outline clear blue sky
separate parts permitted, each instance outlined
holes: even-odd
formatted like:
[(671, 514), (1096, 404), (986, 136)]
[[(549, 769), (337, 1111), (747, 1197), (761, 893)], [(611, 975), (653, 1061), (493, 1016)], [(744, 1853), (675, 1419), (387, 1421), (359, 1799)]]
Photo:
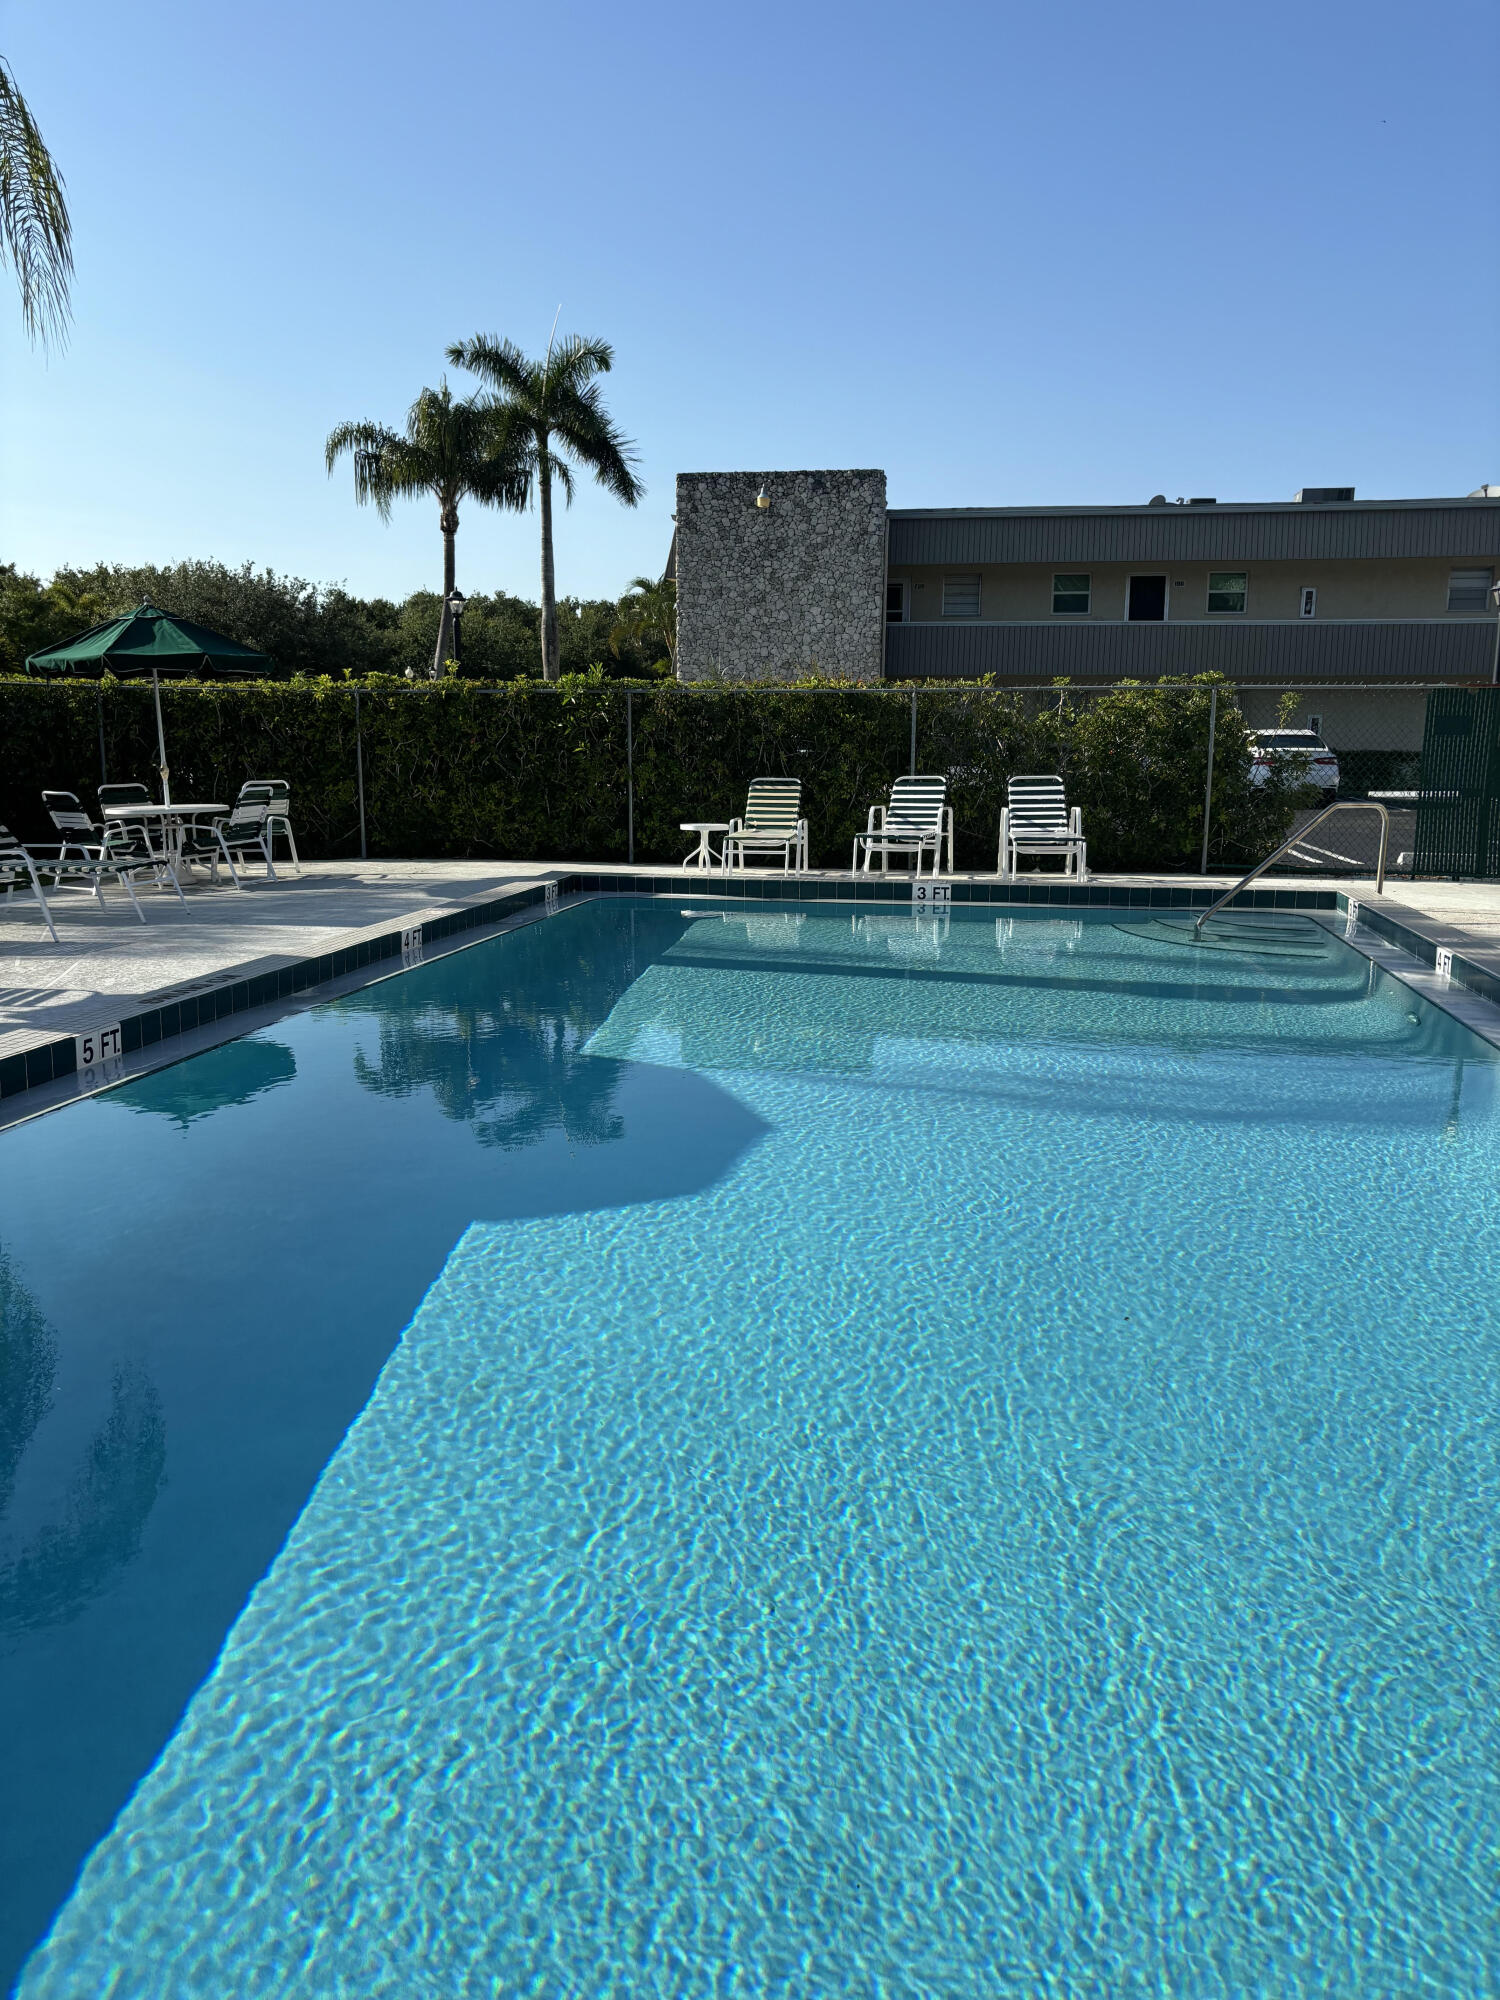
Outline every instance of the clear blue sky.
[[(635, 514), (592, 492), (558, 522), (559, 589), (608, 596), (665, 559), (678, 469), (884, 466), (893, 505), (1141, 503), (1154, 492), (1280, 499), (1304, 484), (1356, 484), (1362, 497), (1461, 493), (1500, 476), (1493, 9), (1469, 0), (1431, 10), (1389, 0), (1260, 4), (842, 5), (481, 5), (472, 0), (250, 0), (236, 8), (186, 0), (8, 0), (0, 41), (68, 179), (78, 262), (73, 339), (51, 361), (27, 349), (13, 304), (0, 303), (0, 557), (45, 574), (62, 562), (221, 557), (396, 597), (441, 580), (435, 506), (411, 503), (385, 528), (321, 462), (324, 434), (345, 417), (399, 418), (455, 337), (495, 330), (540, 353), (552, 318), (616, 344), (609, 406), (639, 447), (648, 496)], [(467, 508), (459, 535), (460, 584), (536, 594), (536, 523)]]

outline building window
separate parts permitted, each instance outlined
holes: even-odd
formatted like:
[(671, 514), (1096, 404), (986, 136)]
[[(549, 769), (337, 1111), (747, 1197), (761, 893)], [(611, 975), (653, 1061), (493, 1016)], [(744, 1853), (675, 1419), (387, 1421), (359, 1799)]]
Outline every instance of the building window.
[(1054, 615), (1088, 615), (1090, 611), (1091, 579), (1089, 574), (1054, 574), (1052, 590), (1052, 608)]
[(888, 579), (886, 598), (886, 622), (891, 623), (907, 622), (908, 617), (908, 582), (904, 579)]
[(1247, 600), (1247, 573), (1211, 572), (1208, 579), (1207, 610), (1211, 613), (1244, 613)]
[(981, 577), (976, 575), (946, 575), (943, 580), (942, 613), (943, 618), (964, 618), (979, 619), (981, 610)]
[(1455, 568), (1450, 574), (1446, 609), (1450, 612), (1482, 612), (1490, 609), (1489, 594), (1493, 578), (1492, 568)]
[(1301, 589), (1300, 598), (1300, 616), (1304, 618), (1313, 618), (1316, 614), (1317, 587), (1308, 586)]

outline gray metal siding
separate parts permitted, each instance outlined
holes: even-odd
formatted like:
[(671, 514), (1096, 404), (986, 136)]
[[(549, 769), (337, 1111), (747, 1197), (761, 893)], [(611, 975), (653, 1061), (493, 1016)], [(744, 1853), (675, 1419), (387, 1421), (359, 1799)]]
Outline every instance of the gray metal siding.
[(1216, 671), (1237, 680), (1279, 682), (1388, 679), (1489, 680), (1495, 640), (1494, 621), (1465, 620), (1452, 623), (1340, 623), (1130, 625), (945, 625), (934, 622), (886, 626), (885, 677), (974, 678), (987, 673), (1011, 681), (1045, 682), (1059, 676), (1077, 679), (1141, 679)]
[(1460, 503), (1449, 506), (1380, 508), (1355, 505), (1262, 509), (1184, 508), (1071, 515), (1027, 514), (925, 515), (893, 511), (890, 518), (889, 561), (893, 567), (933, 565), (1147, 563), (1210, 561), (1239, 562), (1419, 557), (1493, 559), (1500, 554), (1500, 503)]

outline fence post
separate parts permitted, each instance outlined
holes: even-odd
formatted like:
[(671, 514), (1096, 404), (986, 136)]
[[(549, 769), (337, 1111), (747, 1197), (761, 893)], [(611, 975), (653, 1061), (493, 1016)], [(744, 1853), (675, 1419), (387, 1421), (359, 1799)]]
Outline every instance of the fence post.
[(916, 776), (917, 695), (915, 686), (911, 692), (910, 737), (910, 775)]
[(1207, 760), (1207, 771), (1200, 868), (1200, 874), (1206, 875), (1208, 871), (1208, 855), (1216, 726), (1217, 686), (1211, 689)]
[(356, 734), (357, 779), (360, 833), (360, 852), (362, 860), (367, 859), (367, 850), (362, 752), (362, 737), (360, 713), (360, 691), (357, 685), (354, 691)]
[(102, 678), (98, 688), (98, 724), (100, 763), (100, 784), (107, 783), (107, 768), (104, 720), (103, 686)]
[(631, 866), (634, 862), (633, 764), (633, 690), (627, 689), (627, 802), (628, 824), (628, 861)]

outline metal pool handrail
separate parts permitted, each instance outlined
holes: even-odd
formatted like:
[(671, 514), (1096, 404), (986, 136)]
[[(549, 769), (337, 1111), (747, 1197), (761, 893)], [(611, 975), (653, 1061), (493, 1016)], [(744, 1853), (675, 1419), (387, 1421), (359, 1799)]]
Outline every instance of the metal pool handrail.
[(1382, 823), (1377, 870), (1376, 893), (1383, 893), (1389, 830), (1389, 814), (1387, 808), (1372, 799), (1335, 801), (1324, 808), (1257, 865), (1206, 910), (1195, 922), (1193, 935), (1198, 936), (1207, 920), (1225, 906), (1288, 850), (1302, 843), (1313, 829), (1339, 810), (1375, 811), (1380, 815)]

